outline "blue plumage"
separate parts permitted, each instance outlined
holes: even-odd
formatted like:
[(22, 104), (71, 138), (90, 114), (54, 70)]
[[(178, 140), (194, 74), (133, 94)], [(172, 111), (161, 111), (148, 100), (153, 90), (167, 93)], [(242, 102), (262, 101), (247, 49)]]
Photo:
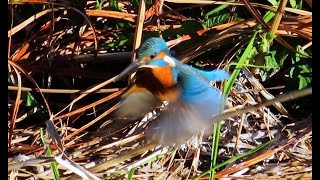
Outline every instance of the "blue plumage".
[[(123, 102), (125, 102), (127, 108), (130, 107), (140, 110), (139, 106), (148, 106), (151, 104), (145, 104), (146, 100), (141, 98), (149, 96), (152, 94), (154, 99), (171, 101), (168, 105), (162, 109), (159, 116), (155, 121), (151, 122), (146, 134), (147, 137), (153, 141), (162, 144), (167, 144), (182, 143), (189, 139), (194, 135), (200, 132), (201, 129), (206, 130), (211, 129), (212, 122), (211, 120), (213, 116), (218, 114), (223, 109), (225, 96), (217, 89), (212, 86), (210, 81), (219, 81), (227, 79), (229, 77), (228, 73), (223, 70), (218, 69), (211, 71), (203, 71), (187, 65), (174, 58), (169, 54), (169, 50), (164, 40), (159, 38), (150, 38), (141, 45), (138, 54), (138, 60), (147, 62), (139, 68), (144, 71), (138, 75), (138, 79), (142, 79), (144, 83), (138, 83), (140, 88), (145, 88), (146, 96), (143, 96), (143, 91), (140, 91), (140, 98), (132, 98), (136, 93), (129, 93), (124, 97)], [(151, 76), (156, 85), (149, 86), (150, 81), (144, 81), (150, 78)], [(147, 113), (145, 112), (138, 112), (134, 111), (135, 115)], [(169, 95), (165, 95), (167, 91), (170, 92)], [(154, 86), (158, 87), (157, 89), (153, 89)], [(164, 88), (159, 91), (159, 87)], [(126, 110), (122, 108), (122, 113)]]

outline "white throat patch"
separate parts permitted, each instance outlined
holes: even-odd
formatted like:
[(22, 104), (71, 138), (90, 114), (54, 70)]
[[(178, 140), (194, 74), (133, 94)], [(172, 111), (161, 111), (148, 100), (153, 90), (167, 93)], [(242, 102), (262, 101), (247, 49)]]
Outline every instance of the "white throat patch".
[(176, 66), (176, 64), (174, 60), (169, 56), (165, 55), (163, 59), (163, 60), (169, 64), (169, 66), (174, 67)]

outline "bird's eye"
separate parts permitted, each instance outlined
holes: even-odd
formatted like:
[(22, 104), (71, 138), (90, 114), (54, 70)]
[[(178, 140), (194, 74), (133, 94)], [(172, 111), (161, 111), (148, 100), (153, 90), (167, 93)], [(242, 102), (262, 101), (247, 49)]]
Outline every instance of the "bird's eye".
[(156, 57), (156, 56), (155, 52), (154, 54), (150, 55), (151, 60), (152, 59)]

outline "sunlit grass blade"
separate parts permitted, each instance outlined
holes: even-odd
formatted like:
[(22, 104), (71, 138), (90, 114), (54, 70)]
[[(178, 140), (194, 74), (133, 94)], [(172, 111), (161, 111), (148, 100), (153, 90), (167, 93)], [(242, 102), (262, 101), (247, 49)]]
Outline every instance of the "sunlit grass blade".
[[(224, 9), (228, 7), (230, 5), (221, 5), (208, 12), (205, 16), (206, 19), (211, 15), (219, 12)], [(234, 2), (234, 0), (230, 0), (229, 2)]]
[(222, 167), (235, 161), (241, 158), (245, 157), (254, 153), (270, 144), (273, 141), (271, 140), (267, 142), (256, 147), (256, 148), (249, 151), (245, 153), (237, 155), (238, 156), (233, 156), (233, 157), (219, 164), (215, 165), (209, 170), (196, 177), (192, 178), (195, 180), (196, 180), (210, 173), (214, 170), (218, 168)]
[[(235, 69), (226, 83), (223, 88), (223, 90), (224, 94), (228, 95), (229, 94), (234, 83), (241, 70), (241, 68), (247, 63), (245, 63), (250, 54), (255, 39), (257, 34), (257, 32), (254, 32), (245, 50), (239, 60), (238, 64), (237, 64)], [(218, 152), (218, 148), (219, 140), (220, 136), (221, 122), (217, 122), (219, 123), (214, 124), (215, 129), (214, 127), (213, 143), (212, 150), (211, 163), (211, 167), (213, 167), (216, 165), (216, 161)], [(214, 179), (214, 175), (215, 169), (211, 168), (211, 170), (210, 179)]]
[[(52, 162), (51, 164), (50, 162), (50, 166), (54, 176), (54, 180), (58, 180), (62, 179), (60, 177), (59, 171), (57, 165), (57, 163), (56, 162)], [(46, 144), (46, 140), (45, 140), (46, 138), (44, 136), (43, 130), (44, 129), (40, 128), (40, 134), (42, 142), (43, 142), (44, 146), (46, 146), (45, 151), (46, 149), (46, 155), (53, 155), (51, 150), (49, 145), (48, 147)]]
[(228, 80), (227, 81), (223, 89), (223, 91), (225, 94), (229, 94), (234, 83), (241, 70), (241, 69), (244, 65), (249, 55), (252, 48), (253, 48), (253, 44), (257, 34), (257, 32), (254, 32), (254, 33), (249, 42), (249, 43), (246, 48), (239, 60), (238, 64), (236, 65), (235, 69)]

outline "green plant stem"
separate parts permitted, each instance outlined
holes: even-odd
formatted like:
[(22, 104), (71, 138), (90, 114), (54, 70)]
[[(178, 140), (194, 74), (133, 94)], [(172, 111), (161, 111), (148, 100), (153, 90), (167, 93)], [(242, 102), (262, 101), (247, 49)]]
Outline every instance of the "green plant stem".
[[(241, 70), (242, 67), (244, 66), (247, 59), (253, 46), (253, 44), (257, 34), (257, 31), (255, 31), (248, 44), (240, 59), (236, 67), (231, 76), (228, 80), (223, 89), (224, 94), (228, 95), (229, 94), (234, 83)], [(213, 144), (212, 148), (211, 165), (209, 166), (213, 167), (216, 165), (216, 161), (217, 157), (219, 140), (220, 136), (221, 125), (220, 121), (213, 126), (215, 126), (214, 131)], [(215, 169), (211, 168), (210, 175), (210, 179), (213, 180), (214, 178)]]

